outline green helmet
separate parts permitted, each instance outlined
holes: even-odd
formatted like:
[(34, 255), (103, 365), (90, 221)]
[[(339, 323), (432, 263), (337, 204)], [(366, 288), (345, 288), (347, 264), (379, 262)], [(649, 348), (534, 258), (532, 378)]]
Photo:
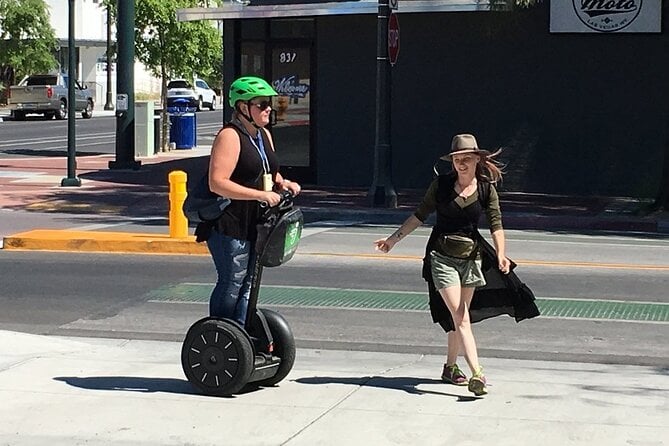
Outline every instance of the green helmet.
[(229, 94), (229, 105), (234, 108), (238, 100), (247, 101), (255, 97), (262, 96), (277, 96), (278, 94), (272, 87), (271, 85), (261, 78), (246, 76), (237, 79), (231, 84)]

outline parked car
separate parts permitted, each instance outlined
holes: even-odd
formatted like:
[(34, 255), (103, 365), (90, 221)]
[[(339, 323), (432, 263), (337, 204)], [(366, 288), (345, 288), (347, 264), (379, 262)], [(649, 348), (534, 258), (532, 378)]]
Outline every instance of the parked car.
[(198, 111), (202, 110), (205, 106), (211, 110), (215, 110), (217, 103), (216, 93), (208, 85), (204, 80), (196, 78), (193, 82), (183, 79), (175, 79), (168, 82), (167, 87), (167, 105), (170, 106), (176, 99), (188, 99), (191, 106), (195, 107)]
[[(67, 118), (68, 108), (68, 85), (69, 79), (68, 74), (38, 74), (27, 76), (17, 85), (9, 87), (8, 91), (7, 102), (12, 115), (15, 120), (24, 120), (27, 114), (42, 114), (48, 119), (54, 118), (61, 120)], [(94, 102), (90, 91), (74, 80), (75, 94), (75, 110), (82, 113), (83, 118), (90, 119), (93, 115)]]

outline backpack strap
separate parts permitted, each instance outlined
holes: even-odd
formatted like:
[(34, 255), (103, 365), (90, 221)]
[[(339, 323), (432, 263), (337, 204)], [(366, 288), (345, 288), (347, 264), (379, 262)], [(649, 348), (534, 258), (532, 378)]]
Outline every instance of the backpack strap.
[(489, 205), (491, 190), (492, 185), (487, 181), (480, 181), (479, 179), (477, 186), (478, 194), (478, 198), (481, 205), (483, 209), (488, 209)]

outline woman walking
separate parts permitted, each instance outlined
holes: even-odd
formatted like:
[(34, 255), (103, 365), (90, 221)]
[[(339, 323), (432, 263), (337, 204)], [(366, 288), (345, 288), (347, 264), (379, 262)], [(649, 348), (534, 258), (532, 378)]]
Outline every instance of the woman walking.
[[(493, 158), (500, 152), (493, 153), (480, 149), (474, 136), (470, 134), (460, 134), (453, 138), (450, 152), (441, 158), (452, 161), (453, 171), (438, 177), (431, 184), (420, 206), (391, 236), (374, 242), (378, 250), (387, 253), (400, 241), (422, 224), (432, 212), (436, 212), (436, 222), (428, 241), (424, 260), (423, 277), (427, 280), (430, 291), (430, 307), (434, 322), (438, 322), (448, 334), (448, 352), (441, 376), (443, 381), (457, 385), (467, 385), (469, 390), (477, 396), (488, 394), (487, 381), (479, 361), (476, 342), (471, 326), (472, 322), (504, 313), (515, 313), (514, 308), (520, 308), (516, 320), (539, 315), (532, 297), (512, 289), (513, 285), (522, 286), (514, 275), (510, 284), (506, 278), (502, 289), (497, 288), (488, 293), (479, 307), (482, 312), (474, 317), (472, 305), (476, 290), (486, 286), (486, 274), (508, 275), (514, 265), (505, 255), (505, 239), (498, 196), (494, 184), (502, 178), (502, 171)], [(478, 220), (485, 211), (494, 246), (494, 251), (478, 233)], [(471, 372), (471, 378), (467, 378), (456, 362), (461, 350)]]

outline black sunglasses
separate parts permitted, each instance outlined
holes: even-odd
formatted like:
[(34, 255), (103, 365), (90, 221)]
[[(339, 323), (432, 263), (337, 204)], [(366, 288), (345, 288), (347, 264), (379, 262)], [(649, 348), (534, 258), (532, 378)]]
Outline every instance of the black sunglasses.
[(251, 104), (257, 107), (262, 111), (263, 111), (272, 106), (272, 101), (270, 100), (264, 100), (258, 103), (251, 102)]

